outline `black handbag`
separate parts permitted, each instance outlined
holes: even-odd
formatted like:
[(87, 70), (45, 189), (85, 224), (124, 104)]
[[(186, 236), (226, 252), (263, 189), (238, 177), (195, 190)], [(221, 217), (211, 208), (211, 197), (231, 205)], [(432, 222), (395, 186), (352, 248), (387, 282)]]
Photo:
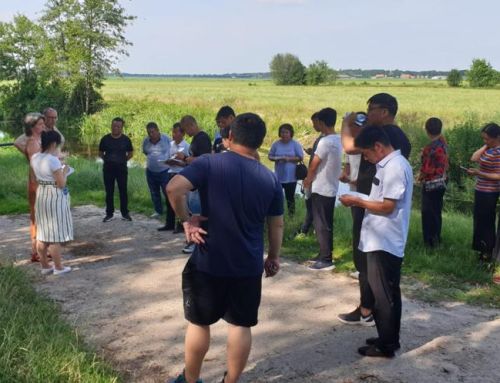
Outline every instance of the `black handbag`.
[(297, 180), (304, 180), (307, 176), (308, 169), (304, 163), (302, 162), (300, 162), (296, 164), (295, 175)]

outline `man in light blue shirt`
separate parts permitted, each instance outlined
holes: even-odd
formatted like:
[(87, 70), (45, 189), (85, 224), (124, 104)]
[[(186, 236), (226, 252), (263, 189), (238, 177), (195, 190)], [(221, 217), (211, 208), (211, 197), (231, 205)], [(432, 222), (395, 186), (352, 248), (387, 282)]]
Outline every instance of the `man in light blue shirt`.
[(159, 217), (163, 212), (163, 206), (161, 198), (161, 193), (163, 193), (166, 200), (165, 187), (169, 179), (168, 171), (170, 167), (164, 162), (169, 159), (170, 151), (170, 140), (168, 136), (160, 133), (158, 126), (155, 122), (149, 122), (146, 127), (148, 136), (144, 139), (142, 147), (143, 151), (147, 158), (146, 177), (152, 200), (155, 211), (151, 217)]
[(413, 188), (413, 176), (411, 167), (399, 150), (394, 150), (383, 128), (371, 126), (364, 129), (355, 140), (355, 146), (360, 149), (365, 159), (376, 165), (376, 172), (369, 197), (365, 199), (350, 195), (341, 195), (340, 200), (345, 206), (356, 206), (366, 209), (362, 225), (359, 248), (363, 252), (367, 253), (367, 266), (368, 282), (375, 301), (373, 313), (379, 337), (366, 339), (367, 346), (360, 347), (358, 351), (361, 355), (373, 357), (393, 357), (396, 350), (400, 348), (399, 337), (402, 306), (401, 302), (400, 281), (401, 267), (408, 234)]

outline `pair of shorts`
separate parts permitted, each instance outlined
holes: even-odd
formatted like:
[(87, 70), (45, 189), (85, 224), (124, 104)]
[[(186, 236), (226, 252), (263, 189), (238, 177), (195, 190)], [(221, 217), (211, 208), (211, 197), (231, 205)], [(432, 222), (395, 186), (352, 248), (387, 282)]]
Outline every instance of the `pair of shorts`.
[(221, 318), (232, 325), (246, 327), (251, 327), (256, 325), (258, 321), (258, 310), (260, 305), (261, 295), (262, 277), (244, 277), (240, 278), (230, 277), (218, 277), (197, 270), (196, 266), (190, 259), (183, 270), (182, 277), (183, 301), (185, 318), (190, 322), (198, 325), (207, 326), (215, 323)]

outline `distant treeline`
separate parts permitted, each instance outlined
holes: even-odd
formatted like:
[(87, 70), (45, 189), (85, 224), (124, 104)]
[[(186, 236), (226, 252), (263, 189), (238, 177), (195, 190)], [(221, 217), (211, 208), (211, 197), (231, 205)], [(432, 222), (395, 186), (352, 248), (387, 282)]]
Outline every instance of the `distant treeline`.
[[(237, 73), (215, 74), (148, 74), (126, 73), (120, 73), (120, 77), (140, 77), (163, 78), (228, 78), (251, 79), (270, 79), (271, 77), (269, 72), (258, 72), (254, 73)], [(116, 73), (107, 75), (111, 78), (117, 77)]]
[[(346, 75), (351, 77), (362, 78), (369, 78), (373, 77), (377, 75), (384, 75), (387, 77), (399, 77), (404, 74), (407, 75), (411, 75), (417, 77), (426, 77), (430, 78), (436, 76), (448, 76), (451, 71), (434, 71), (436, 70), (422, 71), (395, 70), (373, 69), (366, 70), (360, 69), (339, 69), (338, 71), (340, 75)], [(464, 75), (466, 71), (461, 69), (459, 72)]]
[[(389, 70), (381, 69), (370, 69), (366, 70), (362, 69), (341, 69), (337, 71), (340, 77), (347, 76), (354, 78), (371, 78), (377, 75), (384, 75), (387, 77), (400, 77), (403, 73), (417, 77), (425, 77), (430, 78), (436, 76), (448, 76), (451, 71), (437, 71), (433, 70), (425, 71)], [(236, 73), (214, 74), (158, 74), (136, 73), (121, 73), (121, 77), (143, 77), (160, 78), (164, 77), (173, 78), (217, 78), (256, 79), (271, 79), (271, 75), (270, 72), (257, 72), (253, 73)], [(116, 77), (116, 74), (109, 74), (108, 77)], [(460, 73), (464, 75), (466, 71), (461, 69)]]

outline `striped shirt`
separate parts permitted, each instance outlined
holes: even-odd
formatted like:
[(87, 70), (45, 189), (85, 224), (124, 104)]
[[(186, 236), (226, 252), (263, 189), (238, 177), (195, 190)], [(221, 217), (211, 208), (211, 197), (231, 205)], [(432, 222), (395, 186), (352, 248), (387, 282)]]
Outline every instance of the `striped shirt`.
[[(479, 170), (482, 172), (492, 174), (500, 174), (500, 146), (495, 148), (489, 148), (481, 155), (479, 163)], [(500, 192), (500, 181), (488, 179), (484, 177), (478, 176), (477, 178), (475, 190), (482, 192)]]

